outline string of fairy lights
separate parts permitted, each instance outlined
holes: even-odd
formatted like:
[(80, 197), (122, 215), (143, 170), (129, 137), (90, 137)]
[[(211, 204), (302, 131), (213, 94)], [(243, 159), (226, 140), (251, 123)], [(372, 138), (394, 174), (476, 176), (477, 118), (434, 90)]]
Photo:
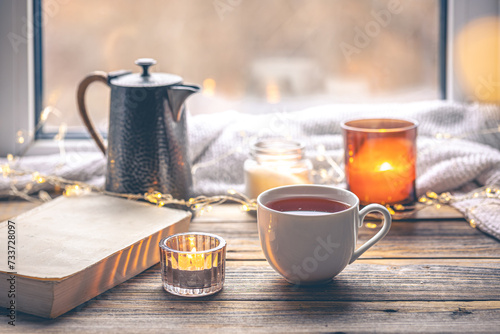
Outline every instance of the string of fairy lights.
[[(17, 197), (34, 202), (44, 202), (52, 200), (50, 194), (42, 189), (49, 185), (54, 189), (62, 191), (63, 195), (69, 197), (78, 196), (92, 192), (134, 200), (146, 201), (161, 207), (167, 205), (185, 206), (198, 214), (211, 211), (213, 206), (228, 202), (238, 203), (244, 212), (254, 211), (257, 207), (256, 201), (233, 189), (228, 189), (227, 194), (214, 196), (197, 196), (187, 200), (174, 198), (171, 194), (166, 194), (156, 191), (139, 194), (126, 194), (114, 193), (84, 182), (70, 180), (54, 175), (46, 175), (37, 171), (19, 170), (12, 167), (19, 158), (8, 153), (6, 163), (0, 166), (0, 175), (10, 180), (9, 195)], [(417, 203), (410, 205), (395, 204), (386, 206), (395, 219), (400, 219), (412, 216), (417, 211), (433, 205), (437, 210), (444, 206), (468, 199), (494, 198), (499, 200), (497, 205), (500, 205), (500, 188), (492, 186), (486, 186), (464, 195), (454, 195), (449, 192), (438, 194), (429, 190), (425, 195), (420, 197)], [(327, 163), (327, 167), (313, 170), (313, 175), (323, 184), (338, 184), (346, 180), (342, 165), (329, 155), (323, 145), (319, 145), (315, 148), (317, 152), (316, 161)], [(436, 133), (435, 138), (439, 140), (448, 139), (461, 139), (474, 135), (500, 133), (500, 125), (494, 128), (485, 129), (479, 132), (467, 133), (457, 136), (446, 133)], [(193, 174), (197, 169), (215, 165), (221, 161), (238, 152), (242, 152), (243, 147), (236, 147), (235, 149), (216, 159), (193, 166)], [(37, 128), (41, 128), (48, 118), (49, 114), (58, 112), (55, 108), (47, 107), (42, 111)], [(58, 133), (54, 136), (54, 140), (60, 143), (64, 140), (67, 129), (66, 124), (61, 124)], [(471, 226), (476, 227), (476, 220), (473, 214), (476, 207), (466, 209), (465, 216)], [(22, 189), (17, 188), (17, 179), (31, 176), (31, 181), (26, 183)], [(17, 134), (17, 142), (21, 144), (25, 142), (24, 132), (20, 130)], [(365, 225), (370, 228), (374, 228), (378, 225), (371, 223)], [(64, 154), (64, 145), (59, 145), (61, 154)], [(246, 137), (246, 133), (241, 133), (241, 137)], [(243, 142), (248, 142), (252, 138), (247, 138)]]
[[(199, 214), (211, 210), (213, 206), (227, 202), (240, 203), (242, 211), (250, 211), (256, 209), (256, 201), (235, 190), (229, 189), (227, 195), (211, 196), (199, 196), (191, 198), (187, 200), (174, 198), (171, 194), (163, 194), (157, 191), (149, 192), (142, 194), (125, 194), (110, 192), (85, 182), (75, 181), (52, 175), (45, 175), (36, 171), (32, 171), (11, 169), (8, 163), (0, 166), (0, 174), (5, 178), (10, 178), (12, 182), (10, 184), (10, 195), (22, 198), (29, 201), (36, 202), (44, 202), (49, 201), (53, 198), (46, 191), (42, 190), (37, 191), (38, 197), (30, 195), (40, 185), (50, 185), (55, 189), (61, 189), (64, 196), (69, 197), (79, 196), (93, 192), (123, 198), (130, 200), (143, 200), (161, 207), (168, 205), (175, 205), (184, 206), (191, 209)], [(15, 179), (26, 176), (31, 176), (31, 181), (26, 184), (23, 189), (17, 189)], [(13, 160), (12, 155), (8, 159)]]

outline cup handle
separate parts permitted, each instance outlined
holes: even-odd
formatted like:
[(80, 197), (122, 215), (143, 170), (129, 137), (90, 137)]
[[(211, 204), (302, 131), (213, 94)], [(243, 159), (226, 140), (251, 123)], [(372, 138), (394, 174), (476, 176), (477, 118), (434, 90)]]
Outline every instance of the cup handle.
[(380, 212), (384, 216), (383, 225), (379, 232), (360, 247), (354, 252), (349, 263), (350, 264), (371, 247), (380, 240), (388, 233), (391, 226), (392, 219), (390, 214), (388, 210), (384, 206), (377, 204), (370, 204), (365, 207), (359, 212), (359, 221), (361, 226), (366, 215), (373, 211)]

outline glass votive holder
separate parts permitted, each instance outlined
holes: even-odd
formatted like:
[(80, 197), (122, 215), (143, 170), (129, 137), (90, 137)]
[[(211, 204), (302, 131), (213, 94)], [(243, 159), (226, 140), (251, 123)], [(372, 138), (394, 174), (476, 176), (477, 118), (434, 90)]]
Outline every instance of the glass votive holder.
[(391, 204), (410, 204), (416, 202), (416, 190), (415, 186), (416, 172), (416, 140), (418, 124), (414, 121), (395, 119), (376, 118), (378, 119), (361, 119), (342, 122), (341, 127), (343, 132), (345, 155), (345, 170), (348, 189), (357, 195), (362, 205), (370, 203)]
[(160, 248), (161, 272), (164, 289), (168, 292), (178, 296), (193, 297), (199, 297), (213, 294), (221, 290), (223, 286), (225, 278), (226, 244), (224, 239), (216, 235), (205, 233), (199, 233), (187, 232), (173, 235), (161, 240), (159, 244)]

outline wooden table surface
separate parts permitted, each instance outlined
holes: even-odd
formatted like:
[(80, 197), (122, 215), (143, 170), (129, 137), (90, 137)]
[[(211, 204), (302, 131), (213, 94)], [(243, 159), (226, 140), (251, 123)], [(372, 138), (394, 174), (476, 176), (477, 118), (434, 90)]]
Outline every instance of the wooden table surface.
[[(500, 242), (472, 228), (454, 213), (449, 214), (423, 213), (419, 219), (394, 222), (389, 234), (354, 263), (350, 265), (329, 284), (310, 287), (295, 286), (288, 283), (272, 270), (266, 261), (260, 248), (255, 218), (249, 214), (240, 212), (237, 205), (225, 205), (214, 208), (211, 213), (195, 218), (191, 225), (191, 231), (210, 232), (222, 236), (228, 243), (226, 278), (224, 289), (216, 295), (195, 299), (188, 299), (171, 295), (162, 289), (159, 264), (53, 320), (44, 319), (18, 312), (16, 327), (8, 326), (5, 308), (0, 311), (0, 332), (86, 333), (103, 332), (166, 332), (184, 330), (188, 333), (206, 331), (233, 332), (439, 332), (481, 332), (500, 333)], [(34, 205), (20, 202), (0, 202), (0, 221), (16, 215)], [(359, 236), (359, 243), (366, 241), (377, 230), (362, 227)]]

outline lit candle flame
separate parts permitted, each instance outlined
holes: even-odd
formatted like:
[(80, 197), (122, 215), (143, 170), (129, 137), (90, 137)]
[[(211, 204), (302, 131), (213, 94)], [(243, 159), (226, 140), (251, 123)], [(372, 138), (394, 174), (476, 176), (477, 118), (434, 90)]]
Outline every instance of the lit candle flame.
[(203, 269), (204, 266), (205, 254), (196, 254), (197, 250), (196, 247), (193, 246), (188, 254), (185, 255), (185, 261), (180, 262), (179, 264), (179, 268), (183, 270), (198, 270)]
[(382, 163), (379, 167), (379, 171), (384, 171), (393, 170), (393, 167), (389, 162), (386, 162)]

